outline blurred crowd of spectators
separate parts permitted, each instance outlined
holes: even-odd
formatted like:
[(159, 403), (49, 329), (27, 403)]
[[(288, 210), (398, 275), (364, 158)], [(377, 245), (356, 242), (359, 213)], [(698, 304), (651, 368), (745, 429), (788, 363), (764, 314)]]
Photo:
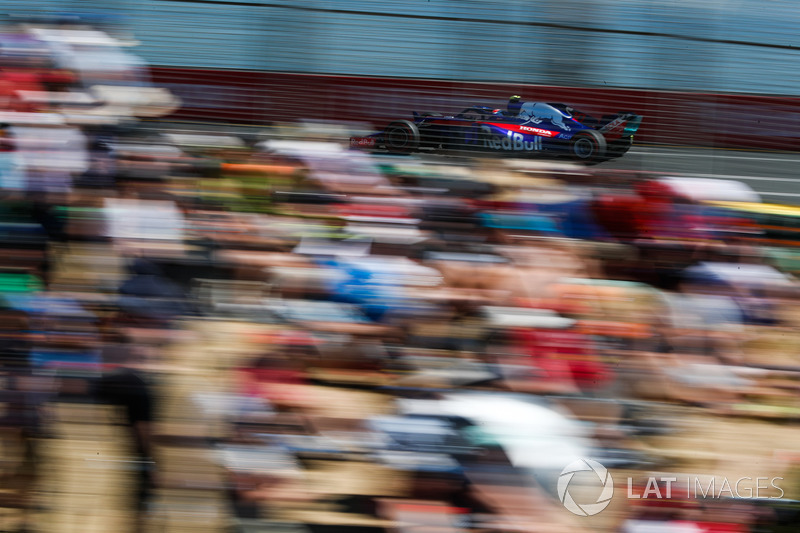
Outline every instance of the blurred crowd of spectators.
[[(410, 530), (420, 526), (494, 531), (637, 530), (643, 519), (673, 522), (674, 531), (769, 531), (777, 515), (661, 507), (613, 507), (602, 522), (574, 522), (558, 502), (554, 478), (576, 451), (610, 467), (638, 472), (681, 468), (681, 459), (661, 455), (646, 439), (681, 431), (675, 415), (793, 419), (797, 417), (797, 286), (790, 272), (777, 267), (765, 250), (703, 215), (702, 205), (665, 180), (540, 162), (368, 155), (343, 149), (336, 143), (104, 127), (71, 129), (72, 145), (54, 133), (64, 126), (37, 124), (35, 155), (4, 166), (0, 257), (3, 484), (0, 501), (9, 524), (55, 532), (75, 508), (59, 499), (66, 492), (94, 495), (87, 502), (123, 517), (117, 530), (178, 530), (193, 519), (207, 530)], [(109, 469), (129, 476), (100, 481), (87, 474), (71, 485), (66, 472), (84, 471), (98, 442), (112, 447)], [(10, 161), (24, 150), (9, 125), (5, 156)], [(105, 483), (123, 496), (107, 501), (86, 486)], [(491, 424), (518, 426), (520, 444)], [(709, 181), (693, 184), (724, 196), (729, 190)], [(103, 424), (118, 427), (117, 440), (100, 436)], [(85, 162), (82, 166), (63, 165), (62, 153)]]

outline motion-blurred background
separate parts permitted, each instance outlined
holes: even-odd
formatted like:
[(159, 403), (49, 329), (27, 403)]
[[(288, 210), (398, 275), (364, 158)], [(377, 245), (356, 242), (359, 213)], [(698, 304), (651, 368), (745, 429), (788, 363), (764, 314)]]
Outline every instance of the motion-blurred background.
[[(0, 532), (408, 532), (794, 532), (800, 530), (800, 359), (800, 193), (796, 173), (800, 140), (796, 7), (791, 2), (580, 0), (219, 1), (213, 0), (4, 1), (0, 13)], [(442, 146), (405, 154), (351, 149), (350, 138), (372, 134), (418, 110), (449, 115), (477, 105), (499, 122), (512, 94), (527, 102), (562, 102), (600, 118), (626, 110), (644, 117), (628, 153), (590, 166), (567, 159), (498, 157)]]

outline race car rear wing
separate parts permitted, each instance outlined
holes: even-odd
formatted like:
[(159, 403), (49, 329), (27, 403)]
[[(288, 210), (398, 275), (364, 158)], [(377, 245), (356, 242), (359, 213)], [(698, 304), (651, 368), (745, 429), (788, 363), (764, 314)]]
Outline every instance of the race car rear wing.
[(643, 117), (634, 113), (628, 112), (621, 112), (614, 115), (604, 117), (598, 130), (606, 136), (632, 137), (637, 132), (641, 124)]

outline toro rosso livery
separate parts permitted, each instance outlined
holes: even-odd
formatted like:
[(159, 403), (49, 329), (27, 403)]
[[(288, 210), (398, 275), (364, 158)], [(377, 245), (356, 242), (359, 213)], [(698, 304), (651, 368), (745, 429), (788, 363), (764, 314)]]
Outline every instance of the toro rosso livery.
[(431, 149), (439, 148), (474, 151), (485, 151), (518, 156), (525, 154), (567, 156), (586, 163), (595, 163), (622, 156), (632, 145), (633, 136), (639, 127), (642, 117), (633, 113), (619, 113), (598, 119), (589, 116), (565, 104), (534, 102), (521, 102), (513, 96), (506, 111), (485, 106), (472, 106), (453, 116), (447, 116), (437, 113), (413, 113), (413, 120), (398, 120), (389, 124), (383, 131), (370, 136), (351, 138), (351, 146), (357, 148), (383, 148), (394, 153), (407, 153), (426, 148)]

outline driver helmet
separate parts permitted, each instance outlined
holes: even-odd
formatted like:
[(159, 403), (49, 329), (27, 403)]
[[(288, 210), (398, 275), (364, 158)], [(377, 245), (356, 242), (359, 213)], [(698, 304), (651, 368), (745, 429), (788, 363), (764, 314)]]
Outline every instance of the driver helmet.
[(517, 95), (512, 95), (509, 99), (507, 106), (507, 110), (510, 115), (515, 116), (519, 114), (522, 104), (521, 100), (521, 96)]

